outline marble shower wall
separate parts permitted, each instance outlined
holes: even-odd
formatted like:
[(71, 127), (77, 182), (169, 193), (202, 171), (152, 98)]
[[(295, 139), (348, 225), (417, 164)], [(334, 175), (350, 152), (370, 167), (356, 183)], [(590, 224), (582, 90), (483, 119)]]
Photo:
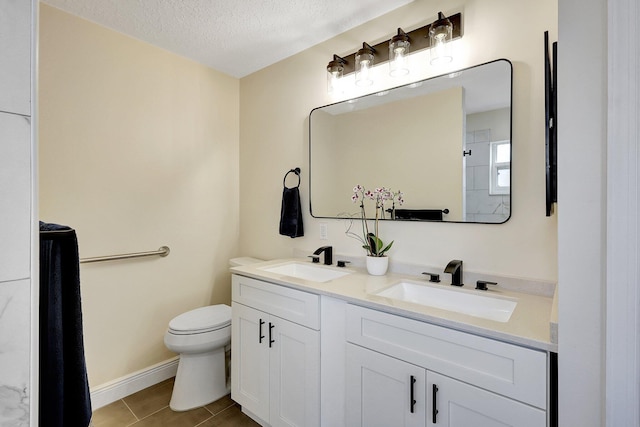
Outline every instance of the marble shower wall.
[(29, 402), (30, 336), (29, 332), (30, 328), (30, 279), (0, 283), (0, 426), (29, 426)]
[(35, 391), (31, 389), (31, 308), (38, 305), (32, 303), (32, 226), (36, 216), (31, 202), (35, 183), (31, 169), (32, 139), (33, 130), (31, 88), (34, 74), (32, 68), (35, 56), (32, 50), (32, 41), (35, 36), (33, 27), (38, 5), (37, 0), (1, 0), (0, 5), (0, 427), (14, 427), (29, 426), (32, 418), (37, 419), (37, 412), (30, 409)]

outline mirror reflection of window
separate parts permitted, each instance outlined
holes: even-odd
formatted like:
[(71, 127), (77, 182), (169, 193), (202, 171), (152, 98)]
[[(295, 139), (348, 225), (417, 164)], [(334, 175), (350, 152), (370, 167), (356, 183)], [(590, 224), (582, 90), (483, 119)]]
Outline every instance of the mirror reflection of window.
[(510, 166), (511, 158), (510, 147), (511, 149), (510, 141), (497, 141), (491, 142), (490, 159), (490, 181), (490, 195), (502, 195), (510, 193)]
[(498, 166), (497, 169), (497, 185), (498, 189), (507, 189), (510, 185), (510, 168), (507, 166)]

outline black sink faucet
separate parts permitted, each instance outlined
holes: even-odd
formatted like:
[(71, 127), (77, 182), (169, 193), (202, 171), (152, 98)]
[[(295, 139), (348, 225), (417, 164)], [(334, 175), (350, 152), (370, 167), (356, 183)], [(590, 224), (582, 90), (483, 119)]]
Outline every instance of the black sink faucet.
[(444, 272), (452, 274), (452, 281), (451, 285), (456, 286), (463, 286), (462, 278), (463, 278), (463, 260), (451, 260), (445, 268)]
[(332, 265), (332, 246), (325, 246), (318, 248), (314, 253), (314, 255), (319, 255), (324, 252), (324, 264), (327, 265)]

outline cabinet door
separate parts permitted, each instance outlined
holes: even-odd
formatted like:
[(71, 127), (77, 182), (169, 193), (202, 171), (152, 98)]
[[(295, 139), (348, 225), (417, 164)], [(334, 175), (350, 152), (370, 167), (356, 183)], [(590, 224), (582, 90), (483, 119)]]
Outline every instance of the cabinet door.
[(425, 386), (426, 371), (422, 368), (416, 366), (352, 344), (347, 344), (347, 360), (346, 391), (348, 404), (346, 410), (346, 425), (350, 427), (382, 427), (425, 426), (426, 417)]
[(304, 426), (311, 427), (320, 426), (320, 333), (313, 330), (273, 316), (271, 316), (270, 325), (270, 337), (273, 341), (271, 345), (270, 358), (271, 375), (270, 396), (270, 423), (272, 427), (289, 426)]
[(31, 81), (31, 34), (32, 30), (31, 19), (32, 0), (4, 0), (0, 5), (0, 110), (30, 116)]
[(347, 340), (354, 343), (459, 380), (540, 408), (544, 410), (547, 404), (547, 353), (463, 332), (458, 331), (420, 321), (349, 304), (347, 308)]
[(30, 138), (31, 132), (30, 121), (28, 117), (4, 113), (0, 113), (0, 251), (0, 282), (26, 278), (30, 276), (31, 219), (31, 170), (30, 163), (31, 143)]
[(507, 426), (520, 427), (541, 427), (546, 426), (546, 413), (541, 410), (507, 398), (447, 377), (428, 371), (427, 376), (427, 418), (428, 426), (467, 427), (503, 427)]
[(233, 302), (232, 317), (232, 369), (232, 399), (264, 421), (269, 419), (269, 358), (268, 335), (269, 315), (262, 312)]

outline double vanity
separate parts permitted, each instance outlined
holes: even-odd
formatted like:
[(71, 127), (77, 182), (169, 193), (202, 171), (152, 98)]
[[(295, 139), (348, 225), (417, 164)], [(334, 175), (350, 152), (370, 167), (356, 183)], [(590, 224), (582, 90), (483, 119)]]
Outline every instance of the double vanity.
[(301, 259), (286, 259), (232, 268), (232, 398), (242, 406), (244, 412), (264, 426), (505, 426), (555, 426), (555, 365), (557, 346), (553, 327), (554, 291), (540, 286), (519, 286), (518, 281), (505, 278), (487, 290), (475, 290), (475, 281), (463, 287), (448, 286), (448, 282), (431, 283), (423, 275), (390, 273), (384, 276), (371, 276), (359, 268), (323, 266)]

